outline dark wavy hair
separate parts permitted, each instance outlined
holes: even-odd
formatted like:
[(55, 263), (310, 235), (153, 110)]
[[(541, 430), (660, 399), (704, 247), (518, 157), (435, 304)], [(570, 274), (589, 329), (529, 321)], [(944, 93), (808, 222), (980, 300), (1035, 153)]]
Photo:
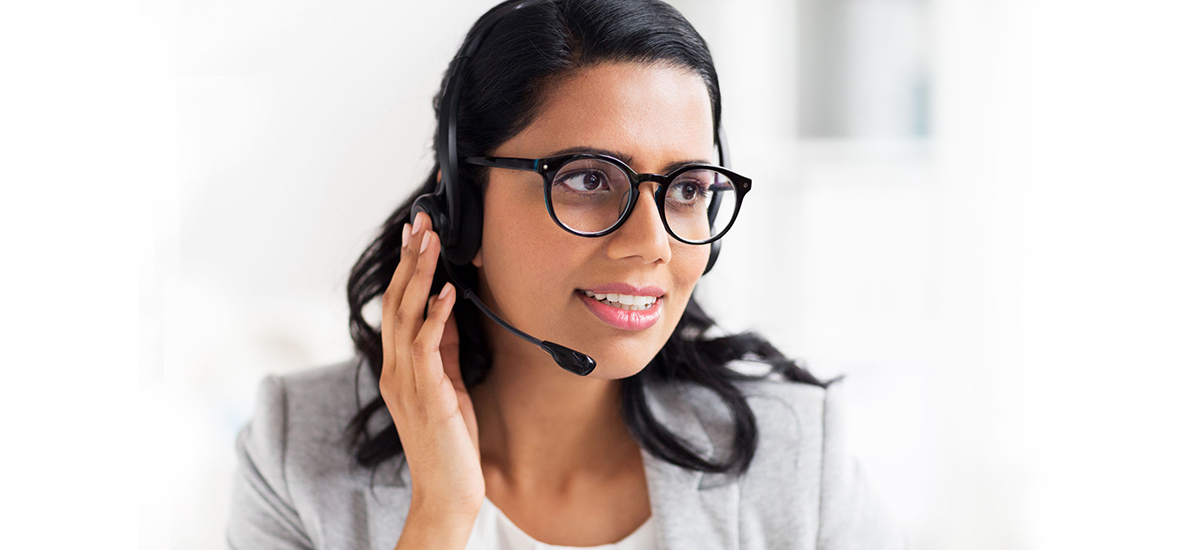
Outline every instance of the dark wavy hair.
[[(527, 6), (508, 15), (489, 33), (469, 66), (458, 112), (458, 140), (460, 156), (487, 155), (525, 128), (535, 118), (547, 88), (572, 72), (604, 62), (667, 63), (701, 75), (710, 96), (715, 133), (720, 121), (721, 105), (717, 75), (705, 41), (676, 9), (658, 0), (559, 0)], [(715, 323), (692, 297), (670, 339), (642, 371), (621, 381), (622, 418), (639, 444), (654, 456), (691, 470), (741, 474), (749, 467), (758, 446), (758, 428), (747, 398), (733, 382), (771, 378), (822, 386), (826, 385), (754, 332), (707, 338)], [(366, 321), (363, 310), (384, 293), (399, 262), (403, 227), (416, 196), (434, 191), (438, 179), (436, 166), (421, 186), (388, 217), (378, 235), (358, 259), (348, 279), (349, 329), (358, 353), (378, 381), (383, 363), (381, 331)], [(651, 414), (644, 389), (650, 382), (694, 383), (714, 391), (731, 410), (734, 426), (733, 446), (726, 461), (711, 461), (697, 454)], [(347, 441), (359, 464), (372, 469), (404, 451), (383, 399), (377, 395), (359, 409), (346, 428)], [(468, 300), (459, 300), (453, 308), (460, 335), (460, 367), (467, 388), (482, 383), (491, 368), (491, 356), (480, 313)], [(466, 165), (460, 175), (464, 185), (486, 186), (486, 172)], [(756, 361), (769, 367), (754, 376), (732, 368), (732, 361)], [(474, 287), (479, 283), (476, 269), (469, 264), (454, 272), (460, 282)], [(431, 288), (438, 289), (449, 280), (443, 266), (438, 267)], [(375, 414), (386, 416), (385, 428), (373, 433), (369, 427)], [(468, 34), (465, 44), (480, 31), (478, 21)], [(435, 117), (440, 108), (441, 93), (434, 101)], [(444, 91), (449, 68), (441, 84)]]

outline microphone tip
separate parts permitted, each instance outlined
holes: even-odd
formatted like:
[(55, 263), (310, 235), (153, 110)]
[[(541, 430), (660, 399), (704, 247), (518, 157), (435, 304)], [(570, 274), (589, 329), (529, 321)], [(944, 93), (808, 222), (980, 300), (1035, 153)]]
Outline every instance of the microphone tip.
[(542, 349), (550, 354), (559, 366), (568, 371), (581, 376), (585, 376), (591, 373), (596, 366), (595, 360), (587, 355), (558, 344), (544, 340), (541, 345)]

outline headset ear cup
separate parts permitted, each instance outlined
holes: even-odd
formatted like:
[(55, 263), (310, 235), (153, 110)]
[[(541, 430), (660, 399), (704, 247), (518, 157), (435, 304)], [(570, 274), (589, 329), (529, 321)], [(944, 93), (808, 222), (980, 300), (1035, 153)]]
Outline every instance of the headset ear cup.
[(704, 274), (706, 274), (712, 270), (719, 256), (722, 241), (718, 240), (711, 244), (710, 254)]
[(424, 212), (429, 216), (432, 223), (432, 228), (442, 239), (444, 243), (450, 241), (452, 237), (447, 230), (449, 225), (448, 219), (445, 213), (445, 209), (441, 195), (430, 193), (419, 196), (414, 202), (410, 210), (410, 215), (409, 219), (410, 223), (414, 222), (416, 217), (419, 212)]
[(452, 249), (446, 249), (447, 260), (456, 265), (464, 265), (472, 261), (481, 245), (482, 231), (482, 201), (479, 188), (471, 183), (464, 183), (459, 185), (460, 208), (459, 212), (460, 220), (457, 230), (457, 239)]
[(445, 197), (440, 193), (429, 193), (419, 196), (414, 202), (410, 210), (410, 223), (414, 221), (418, 212), (427, 212), (432, 222), (433, 230), (438, 233), (442, 241), (442, 253), (445, 259), (456, 265), (468, 264), (474, 257), (480, 245), (482, 228), (481, 203), (478, 190), (473, 186), (464, 186), (459, 189), (460, 222), (458, 227), (453, 227), (447, 214), (448, 210)]

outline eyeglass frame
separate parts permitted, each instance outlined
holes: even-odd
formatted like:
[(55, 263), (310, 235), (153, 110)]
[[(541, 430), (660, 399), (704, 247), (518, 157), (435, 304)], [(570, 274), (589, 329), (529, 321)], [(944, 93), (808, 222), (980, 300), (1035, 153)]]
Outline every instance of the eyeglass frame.
[[(600, 237), (613, 233), (625, 223), (635, 209), (640, 192), (635, 192), (643, 182), (650, 181), (658, 184), (654, 194), (656, 206), (665, 230), (675, 239), (686, 244), (697, 245), (711, 244), (724, 236), (732, 227), (736, 220), (744, 195), (751, 190), (751, 179), (721, 166), (699, 163), (692, 163), (679, 166), (666, 174), (638, 173), (621, 160), (611, 156), (597, 153), (575, 153), (538, 159), (486, 156), (465, 158), (464, 163), (483, 167), (511, 169), (539, 173), (543, 177), (544, 199), (547, 210), (555, 224), (573, 235), (592, 238)], [(553, 180), (559, 170), (568, 163), (585, 159), (603, 160), (616, 166), (625, 173), (631, 184), (631, 196), (617, 221), (607, 229), (597, 232), (583, 232), (570, 228), (560, 221), (553, 208), (552, 195)], [(718, 234), (700, 242), (689, 241), (675, 234), (666, 219), (665, 196), (670, 183), (679, 175), (689, 171), (701, 169), (717, 172), (729, 178), (733, 185), (736, 200), (733, 213), (727, 226)], [(707, 209), (710, 229), (715, 222), (716, 210), (723, 198), (719, 193)]]

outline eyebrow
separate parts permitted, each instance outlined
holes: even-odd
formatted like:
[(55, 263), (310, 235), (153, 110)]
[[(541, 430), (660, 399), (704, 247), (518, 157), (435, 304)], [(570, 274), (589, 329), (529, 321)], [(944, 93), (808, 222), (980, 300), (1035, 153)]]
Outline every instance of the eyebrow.
[[(633, 155), (592, 147), (581, 146), (579, 147), (572, 147), (555, 151), (546, 156), (546, 158), (573, 154), (600, 154), (616, 158), (628, 165), (633, 165)], [(703, 159), (680, 160), (671, 164), (666, 167), (663, 173), (668, 173), (680, 167), (691, 164), (711, 164), (711, 161)]]

